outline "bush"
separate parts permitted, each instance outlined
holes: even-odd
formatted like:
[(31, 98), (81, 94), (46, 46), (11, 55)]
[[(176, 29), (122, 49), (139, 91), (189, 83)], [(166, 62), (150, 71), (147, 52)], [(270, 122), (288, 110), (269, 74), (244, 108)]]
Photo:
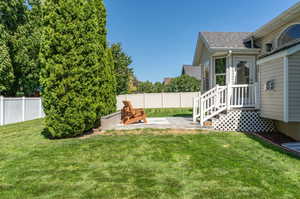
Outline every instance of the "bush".
[(46, 129), (52, 138), (61, 138), (78, 136), (84, 132), (91, 129), (97, 125), (101, 116), (115, 111), (116, 82), (113, 70), (112, 55), (107, 45), (106, 36), (106, 12), (102, 0), (49, 0), (45, 2), (43, 9), (44, 14), (43, 25), (44, 23), (41, 53), (41, 62), (43, 66), (41, 80), (42, 86), (43, 104), (46, 115)]

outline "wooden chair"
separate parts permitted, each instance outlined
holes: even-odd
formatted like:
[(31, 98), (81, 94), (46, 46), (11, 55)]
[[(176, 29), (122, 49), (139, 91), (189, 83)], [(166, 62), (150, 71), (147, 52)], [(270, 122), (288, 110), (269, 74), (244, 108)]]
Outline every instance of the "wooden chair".
[(145, 123), (147, 123), (146, 115), (144, 110), (142, 109), (134, 109), (130, 101), (123, 101), (124, 106), (122, 110), (122, 123), (126, 125), (143, 121)]

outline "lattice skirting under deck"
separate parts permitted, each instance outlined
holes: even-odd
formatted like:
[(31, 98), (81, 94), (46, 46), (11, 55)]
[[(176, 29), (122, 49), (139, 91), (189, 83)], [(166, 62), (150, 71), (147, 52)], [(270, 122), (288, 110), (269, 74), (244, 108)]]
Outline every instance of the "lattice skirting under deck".
[(232, 111), (227, 111), (227, 114), (221, 114), (219, 118), (213, 120), (213, 126), (215, 130), (226, 131), (252, 132), (258, 133), (265, 132), (273, 132), (275, 129), (274, 123), (272, 120), (264, 119), (260, 117), (260, 113), (259, 111), (251, 110), (230, 110)]

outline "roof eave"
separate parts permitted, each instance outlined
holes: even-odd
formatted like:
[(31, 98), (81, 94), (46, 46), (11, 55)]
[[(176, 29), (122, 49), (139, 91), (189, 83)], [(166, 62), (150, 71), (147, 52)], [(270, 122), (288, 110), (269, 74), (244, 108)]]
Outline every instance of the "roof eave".
[(251, 53), (258, 54), (262, 51), (261, 50), (256, 48), (232, 48), (216, 47), (212, 47), (214, 48), (209, 48), (210, 52), (228, 51), (232, 51), (232, 53), (239, 53), (239, 52), (243, 53), (247, 52)]
[(279, 15), (269, 22), (258, 29), (254, 32), (250, 34), (247, 38), (248, 39), (252, 38), (250, 37), (260, 38), (264, 36), (275, 29), (281, 26), (285, 23), (291, 19), (295, 17), (295, 15), (299, 14), (300, 10), (300, 1), (293, 6)]

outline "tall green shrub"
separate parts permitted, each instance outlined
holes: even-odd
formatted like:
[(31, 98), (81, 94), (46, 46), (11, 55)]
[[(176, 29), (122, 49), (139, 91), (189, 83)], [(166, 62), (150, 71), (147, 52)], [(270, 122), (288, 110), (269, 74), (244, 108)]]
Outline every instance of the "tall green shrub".
[(95, 126), (98, 122), (101, 116), (113, 112), (115, 108), (116, 101), (115, 97), (116, 89), (116, 82), (113, 70), (112, 55), (107, 45), (106, 36), (106, 12), (102, 0), (47, 0), (43, 6), (44, 17), (43, 21), (44, 25), (41, 48), (41, 60), (43, 67), (41, 80), (43, 92), (43, 104), (46, 115), (46, 130), (52, 137), (57, 138), (71, 137), (79, 135)]

